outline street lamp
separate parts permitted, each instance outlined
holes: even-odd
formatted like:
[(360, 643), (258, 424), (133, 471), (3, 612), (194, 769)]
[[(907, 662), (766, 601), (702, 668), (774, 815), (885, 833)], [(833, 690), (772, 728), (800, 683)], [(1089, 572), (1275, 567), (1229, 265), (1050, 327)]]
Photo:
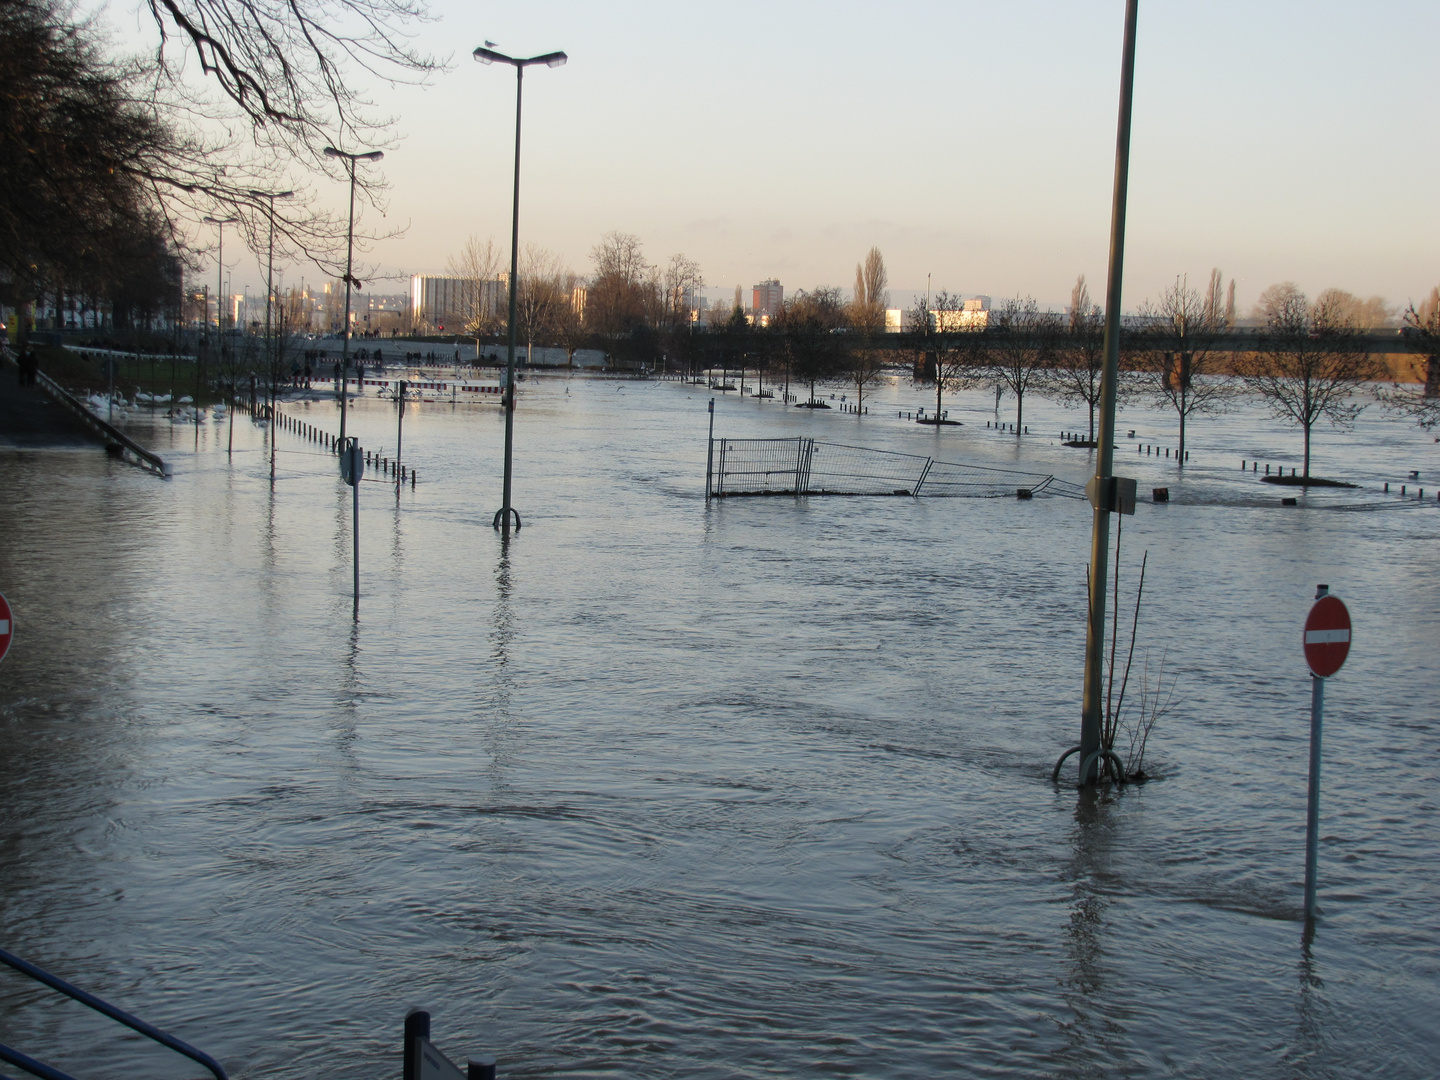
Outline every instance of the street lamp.
[[(289, 198), (295, 193), (291, 190), (275, 193), (251, 189), (248, 193), (252, 198), (268, 200), (267, 302), (266, 307), (265, 335), (269, 374), (271, 404), (270, 408), (272, 427), (275, 413), (275, 396), (278, 377), (278, 357), (271, 335), (271, 318), (273, 291), (274, 200), (278, 198)], [(271, 440), (270, 469), (272, 484), (275, 478), (275, 438), (272, 430)]]
[(520, 525), (519, 512), (513, 511), (511, 503), (513, 432), (513, 418), (515, 406), (515, 365), (518, 256), (518, 213), (520, 182), (521, 112), (524, 68), (541, 64), (553, 68), (561, 67), (569, 60), (565, 52), (558, 51), (526, 59), (513, 58), (484, 47), (474, 49), (473, 56), (477, 61), (488, 65), (497, 62), (508, 64), (515, 68), (517, 76), (515, 152), (512, 224), (512, 253), (509, 284), (508, 343), (506, 384), (503, 399), (505, 411), (505, 434), (502, 507), (495, 517), (495, 527), (502, 529), (502, 540), (509, 539), (512, 512), (518, 529)]
[(204, 216), (203, 221), (207, 223), (216, 224), (218, 228), (217, 281), (217, 342), (219, 336), (223, 331), (222, 299), (224, 292), (223, 235), (223, 229), (226, 224), (234, 224), (241, 220), (237, 217), (216, 218), (211, 216)]
[(346, 375), (348, 364), (349, 327), (352, 283), (358, 284), (353, 277), (353, 235), (355, 184), (355, 166), (357, 162), (378, 162), (385, 156), (380, 150), (360, 153), (348, 153), (327, 145), (323, 151), (326, 156), (346, 160), (350, 180), (349, 221), (347, 232), (347, 261), (345, 278), (346, 292), (344, 322), (342, 328), (341, 399), (340, 447), (346, 446), (347, 397), (346, 390)]

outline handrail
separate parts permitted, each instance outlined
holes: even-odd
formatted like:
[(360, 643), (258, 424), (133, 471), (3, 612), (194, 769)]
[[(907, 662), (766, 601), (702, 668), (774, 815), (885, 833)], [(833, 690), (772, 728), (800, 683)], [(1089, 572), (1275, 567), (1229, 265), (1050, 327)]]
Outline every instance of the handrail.
[(67, 406), (100, 435), (117, 443), (136, 456), (140, 465), (168, 478), (171, 470), (159, 455), (139, 445), (135, 440), (95, 415), (76, 398), (42, 371), (37, 371), (36, 376), (43, 389), (58, 401)]
[[(225, 1071), (212, 1057), (169, 1034), (1, 948), (0, 961), (23, 974), (50, 987), (130, 1028), (152, 1040), (198, 1063), (210, 1071), (217, 1080), (228, 1080)], [(0, 1058), (46, 1080), (72, 1080), (65, 1075), (0, 1044)]]

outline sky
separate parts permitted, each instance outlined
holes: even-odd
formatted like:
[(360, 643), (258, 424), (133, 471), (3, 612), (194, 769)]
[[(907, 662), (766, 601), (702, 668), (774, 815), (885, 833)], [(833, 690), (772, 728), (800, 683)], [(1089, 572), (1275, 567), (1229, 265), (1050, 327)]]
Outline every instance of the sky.
[[(714, 296), (775, 276), (790, 290), (853, 283), (855, 265), (873, 245), (883, 252), (896, 305), (927, 288), (1000, 297), (1026, 295), (1059, 308), (1082, 272), (1097, 302), (1105, 293), (1124, 0), (919, 0), (903, 6), (804, 0), (726, 3), (430, 0), (434, 21), (414, 28), (414, 45), (451, 62), (423, 88), (372, 84), (370, 97), (398, 122), (383, 167), (390, 188), (383, 227), (406, 229), (370, 254), (388, 273), (439, 273), (472, 233), (509, 249), (515, 80), (512, 69), (475, 64), (469, 52), (487, 39), (514, 56), (566, 50), (568, 66), (526, 72), (520, 239), (550, 249), (583, 274), (596, 241), (612, 229), (637, 235), (654, 263), (680, 251), (698, 262)], [(1440, 176), (1440, 140), (1433, 135), (1440, 72), (1431, 55), (1440, 35), (1440, 5), (1430, 0), (1140, 0), (1123, 307), (1130, 311), (1183, 274), (1200, 285), (1214, 266), (1235, 281), (1242, 314), (1270, 283), (1291, 279), (1312, 295), (1332, 286), (1402, 305), (1440, 284), (1440, 225), (1433, 210)], [(344, 190), (322, 178), (321, 194), (343, 207)]]

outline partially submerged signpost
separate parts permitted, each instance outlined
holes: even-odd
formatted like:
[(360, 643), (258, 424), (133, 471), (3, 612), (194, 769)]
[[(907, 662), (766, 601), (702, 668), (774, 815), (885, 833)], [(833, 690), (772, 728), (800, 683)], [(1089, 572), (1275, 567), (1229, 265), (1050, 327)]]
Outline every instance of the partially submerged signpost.
[(360, 593), (359, 577), (360, 566), (358, 497), (359, 485), (364, 475), (364, 455), (357, 438), (350, 437), (340, 453), (340, 473), (343, 481), (352, 487), (352, 509), (353, 521), (352, 525), (353, 547), (353, 613), (357, 619)]
[(405, 1017), (403, 1045), (403, 1080), (496, 1080), (496, 1061), (492, 1056), (469, 1057), (465, 1071), (461, 1070), (430, 1042), (431, 1026), (429, 1012), (413, 1008)]
[(1304, 898), (1304, 916), (1307, 922), (1314, 919), (1316, 911), (1319, 811), (1324, 686), (1325, 679), (1337, 673), (1347, 659), (1351, 638), (1351, 623), (1348, 610), (1340, 599), (1329, 594), (1328, 585), (1320, 584), (1317, 588), (1316, 599), (1305, 622), (1303, 647), (1306, 661), (1312, 673), (1311, 735), (1309, 761)]
[(0, 593), (0, 660), (4, 659), (13, 641), (14, 633), (14, 621), (12, 611), (4, 595)]

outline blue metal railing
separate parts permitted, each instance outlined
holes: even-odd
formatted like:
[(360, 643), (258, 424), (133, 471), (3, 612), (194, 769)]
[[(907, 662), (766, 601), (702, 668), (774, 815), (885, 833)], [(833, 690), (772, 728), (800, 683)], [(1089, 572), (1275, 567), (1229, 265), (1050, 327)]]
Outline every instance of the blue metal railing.
[[(202, 1065), (218, 1080), (228, 1080), (225, 1071), (212, 1057), (167, 1033), (1, 948), (0, 961), (17, 971), (128, 1027), (142, 1035)], [(46, 1080), (74, 1080), (68, 1075), (0, 1043), (0, 1060)]]

